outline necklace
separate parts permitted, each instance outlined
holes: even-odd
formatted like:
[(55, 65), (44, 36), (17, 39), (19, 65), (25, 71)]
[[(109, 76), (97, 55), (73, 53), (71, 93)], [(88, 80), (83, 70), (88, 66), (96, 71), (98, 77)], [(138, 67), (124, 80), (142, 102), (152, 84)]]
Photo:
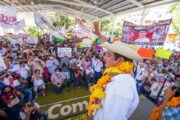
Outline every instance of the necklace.
[(133, 69), (133, 64), (130, 62), (126, 61), (116, 66), (110, 67), (111, 68), (106, 68), (104, 72), (103, 71), (103, 76), (98, 80), (97, 84), (93, 85), (90, 89), (91, 94), (90, 97), (88, 109), (88, 115), (91, 116), (92, 116), (92, 115), (95, 109), (96, 110), (101, 108), (101, 101), (104, 97), (105, 99), (105, 90), (108, 83), (111, 82), (111, 79), (114, 75), (128, 73), (132, 73)]

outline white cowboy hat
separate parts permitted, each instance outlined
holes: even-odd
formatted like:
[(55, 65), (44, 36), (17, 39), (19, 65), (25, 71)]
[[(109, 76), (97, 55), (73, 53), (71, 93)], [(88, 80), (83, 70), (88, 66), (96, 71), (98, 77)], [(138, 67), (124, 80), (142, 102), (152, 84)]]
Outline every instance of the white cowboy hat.
[(117, 42), (111, 43), (105, 42), (105, 43), (101, 45), (103, 47), (114, 52), (126, 57), (134, 60), (141, 61), (144, 59), (137, 53), (137, 50), (132, 49), (130, 45), (119, 41), (115, 41)]

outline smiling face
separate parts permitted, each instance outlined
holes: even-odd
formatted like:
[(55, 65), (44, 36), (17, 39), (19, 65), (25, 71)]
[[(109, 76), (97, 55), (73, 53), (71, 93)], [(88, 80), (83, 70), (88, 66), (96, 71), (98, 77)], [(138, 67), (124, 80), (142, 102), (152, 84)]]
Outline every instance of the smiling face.
[(146, 31), (140, 31), (139, 33), (139, 37), (142, 38), (146, 37)]
[(118, 65), (119, 64), (124, 61), (123, 57), (120, 57), (117, 59), (116, 60), (115, 53), (109, 50), (106, 52), (106, 55), (104, 57), (105, 66), (106, 68)]

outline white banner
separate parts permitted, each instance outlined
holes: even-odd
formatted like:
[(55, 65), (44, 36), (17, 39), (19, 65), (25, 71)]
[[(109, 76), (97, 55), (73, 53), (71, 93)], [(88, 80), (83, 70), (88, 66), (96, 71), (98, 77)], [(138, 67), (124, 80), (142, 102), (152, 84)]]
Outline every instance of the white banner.
[(3, 28), (8, 28), (12, 27), (12, 25), (15, 21), (16, 23), (16, 7), (14, 6), (7, 7), (5, 6), (0, 6), (0, 26)]
[(72, 48), (58, 48), (58, 57), (66, 57), (64, 56), (68, 57), (71, 57), (72, 53)]
[(38, 44), (38, 37), (28, 36), (26, 40), (25, 38), (25, 42), (29, 44)]
[(16, 32), (24, 28), (25, 26), (25, 21), (23, 20), (19, 20), (21, 21), (16, 21), (13, 25), (14, 31)]

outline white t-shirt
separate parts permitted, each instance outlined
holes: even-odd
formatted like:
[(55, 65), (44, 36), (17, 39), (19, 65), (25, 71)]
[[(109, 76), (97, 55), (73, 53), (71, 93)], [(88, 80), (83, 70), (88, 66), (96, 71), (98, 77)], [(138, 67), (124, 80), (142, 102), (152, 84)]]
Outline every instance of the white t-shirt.
[(27, 65), (24, 66), (26, 67), (20, 67), (18, 71), (17, 71), (21, 76), (22, 77), (25, 79), (29, 78), (28, 77), (28, 70), (30, 70), (29, 66)]
[(93, 68), (94, 66), (94, 71), (99, 72), (101, 72), (102, 71), (103, 65), (102, 61), (98, 60), (96, 60), (95, 62), (94, 60)]
[(86, 75), (89, 75), (91, 73), (90, 77), (93, 77), (94, 73), (94, 71), (91, 67), (90, 69), (86, 69), (85, 73), (86, 71)]

